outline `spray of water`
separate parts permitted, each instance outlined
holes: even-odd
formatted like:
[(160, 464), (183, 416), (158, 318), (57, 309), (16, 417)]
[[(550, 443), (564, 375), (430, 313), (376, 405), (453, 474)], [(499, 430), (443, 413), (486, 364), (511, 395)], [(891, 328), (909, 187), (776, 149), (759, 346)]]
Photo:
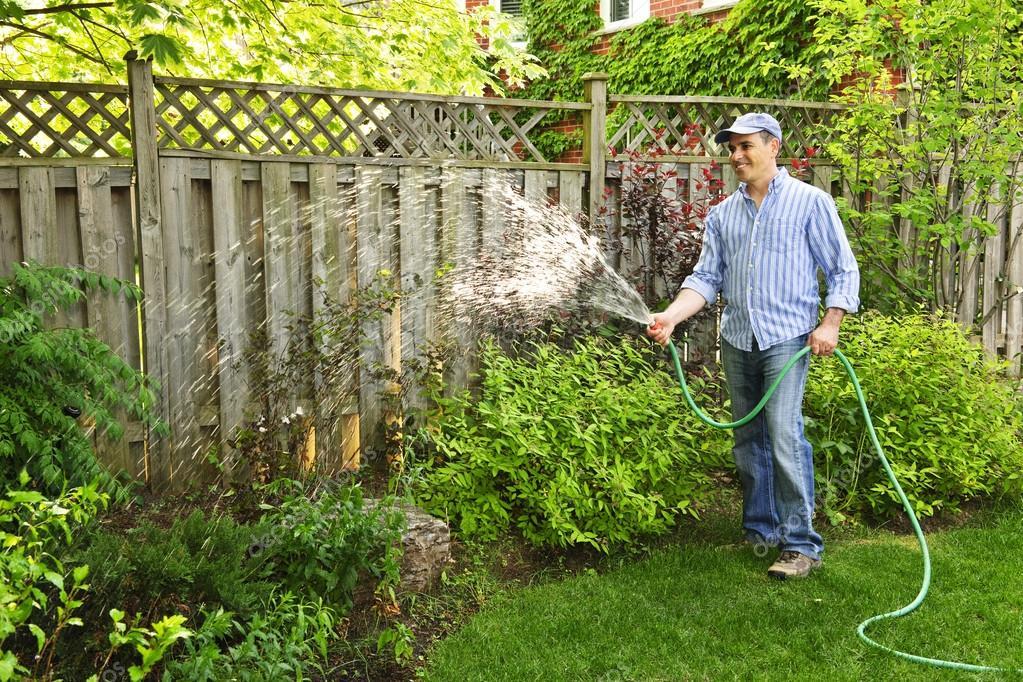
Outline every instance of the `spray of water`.
[(650, 312), (639, 294), (607, 261), (599, 237), (586, 232), (577, 220), (560, 206), (529, 201), (506, 184), (482, 189), (497, 195), (507, 220), (497, 252), (456, 258), (450, 281), (453, 306), (458, 318), (473, 321), (482, 328), (494, 323), (512, 321), (525, 328), (534, 327), (553, 312), (571, 313), (601, 311), (643, 324), (650, 322)]

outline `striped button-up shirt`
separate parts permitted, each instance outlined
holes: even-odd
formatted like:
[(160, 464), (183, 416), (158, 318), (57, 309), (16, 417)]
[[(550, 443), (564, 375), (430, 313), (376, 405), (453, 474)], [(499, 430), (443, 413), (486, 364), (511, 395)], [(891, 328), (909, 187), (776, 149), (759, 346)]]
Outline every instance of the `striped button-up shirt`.
[(711, 304), (721, 292), (725, 305), (721, 325), (721, 335), (731, 346), (750, 351), (754, 337), (761, 350), (812, 331), (818, 323), (820, 299), (817, 271), (822, 270), (826, 286), (825, 306), (855, 312), (858, 308), (859, 271), (831, 196), (826, 192), (791, 177), (783, 167), (773, 179), (758, 211), (743, 182), (728, 199), (713, 208), (707, 217), (702, 252), (694, 271), (682, 284), (682, 288), (692, 288)]

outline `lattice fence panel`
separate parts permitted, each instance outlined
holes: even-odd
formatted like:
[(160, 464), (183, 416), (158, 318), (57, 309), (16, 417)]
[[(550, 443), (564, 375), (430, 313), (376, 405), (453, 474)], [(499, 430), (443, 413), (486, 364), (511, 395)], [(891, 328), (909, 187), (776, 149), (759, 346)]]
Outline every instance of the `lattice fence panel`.
[(657, 150), (661, 154), (672, 156), (728, 156), (727, 148), (712, 141), (716, 131), (726, 127), (739, 115), (748, 111), (763, 111), (776, 117), (780, 122), (784, 136), (781, 158), (799, 158), (805, 155), (808, 147), (823, 148), (830, 140), (831, 128), (829, 124), (842, 109), (840, 104), (777, 101), (675, 97), (645, 97), (611, 96), (607, 143), (617, 152)]
[(399, 93), (361, 92), (259, 84), (156, 78), (156, 108), (161, 148), (214, 149), (244, 154), (337, 156), (347, 158), (454, 159), (492, 161), (547, 161), (533, 139), (547, 127), (567, 116), (576, 116), (589, 105), (574, 103), (548, 103), (480, 98), (437, 97)]
[(115, 85), (0, 81), (0, 156), (11, 157), (130, 157), (131, 145), (128, 118), (128, 87)]

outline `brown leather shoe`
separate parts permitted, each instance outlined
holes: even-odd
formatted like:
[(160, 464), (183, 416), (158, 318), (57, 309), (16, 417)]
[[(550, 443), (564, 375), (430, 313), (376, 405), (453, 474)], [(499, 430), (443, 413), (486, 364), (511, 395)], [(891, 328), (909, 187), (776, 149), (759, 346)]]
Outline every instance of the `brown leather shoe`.
[(768, 569), (768, 575), (773, 578), (783, 580), (791, 578), (804, 578), (821, 565), (821, 560), (815, 559), (794, 551), (782, 551), (778, 558)]

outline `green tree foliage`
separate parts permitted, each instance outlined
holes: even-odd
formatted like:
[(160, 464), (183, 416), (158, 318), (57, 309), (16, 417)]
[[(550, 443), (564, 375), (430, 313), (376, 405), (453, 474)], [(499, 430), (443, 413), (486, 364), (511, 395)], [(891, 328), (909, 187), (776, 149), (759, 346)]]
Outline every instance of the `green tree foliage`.
[[(843, 166), (853, 201), (840, 204), (863, 265), (865, 302), (895, 310), (905, 304), (957, 310), (964, 303), (962, 282), (976, 278), (979, 259), (960, 261), (958, 278), (942, 277), (965, 256), (975, 256), (1019, 197), (1023, 143), (1023, 39), (1023, 16), (1018, 2), (973, 0), (880, 0), (874, 1), (814, 0), (819, 18), (813, 44), (832, 83), (851, 82), (837, 99), (852, 106), (837, 124), (839, 136), (826, 152)], [(1008, 282), (1003, 273), (997, 279), (997, 300), (1019, 295), (1021, 282)], [(978, 311), (977, 323), (999, 308)]]
[(154, 398), (149, 382), (93, 334), (92, 330), (53, 326), (52, 314), (69, 308), (84, 299), (86, 290), (107, 291), (137, 302), (143, 294), (135, 285), (75, 268), (44, 267), (33, 264), (14, 264), (12, 276), (0, 279), (0, 480), (11, 483), (24, 468), (33, 479), (32, 488), (58, 494), (67, 484), (82, 485), (98, 477), (110, 480), (95, 459), (91, 438), (73, 415), (92, 420), (98, 431), (118, 439), (124, 432), (115, 415), (121, 410), (150, 425), (157, 425), (151, 410)]
[(338, 87), (389, 89), (456, 94), (480, 94), (488, 86), (500, 92), (504, 85), (498, 74), (503, 74), (511, 85), (542, 74), (533, 59), (510, 44), (517, 27), (509, 18), (486, 7), (474, 13), (458, 12), (452, 0), (390, 0), (386, 2), (329, 2), (266, 0), (119, 0), (107, 2), (48, 0), (43, 4), (26, 0), (0, 1), (0, 39), (5, 47), (0, 72), (7, 78), (50, 80), (124, 80), (123, 55), (130, 49), (155, 60), (161, 71), (171, 75), (316, 84)]

